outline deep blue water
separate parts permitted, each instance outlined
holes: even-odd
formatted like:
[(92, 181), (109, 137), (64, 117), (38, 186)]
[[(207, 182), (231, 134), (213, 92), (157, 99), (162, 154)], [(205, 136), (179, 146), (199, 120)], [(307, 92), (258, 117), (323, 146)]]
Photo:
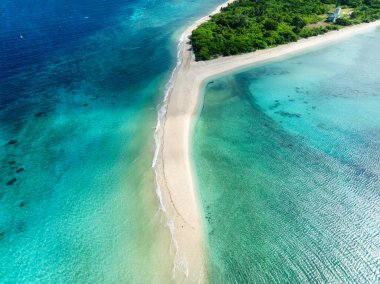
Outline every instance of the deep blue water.
[[(68, 47), (83, 36), (87, 36), (101, 29), (116, 23), (114, 16), (119, 14), (119, 8), (126, 5), (128, 1), (113, 1), (107, 5), (107, 1), (34, 1), (33, 5), (24, 1), (12, 1), (4, 0), (0, 5), (0, 25), (2, 28), (0, 37), (2, 52), (0, 70), (3, 78), (9, 75), (14, 75), (17, 69), (22, 69), (23, 66), (27, 68), (32, 63), (43, 63), (40, 61), (48, 59), (54, 50), (64, 47)], [(129, 1), (128, 5), (133, 5), (134, 1)]]
[(165, 84), (176, 61), (175, 54), (176, 43), (183, 28), (224, 1), (217, 0), (203, 1), (180, 0), (92, 1), (36, 1), (6, 0), (0, 3), (0, 152), (1, 169), (0, 176), (0, 282), (95, 283), (149, 283), (154, 281), (164, 283), (172, 281), (173, 260), (169, 234), (158, 208), (154, 178), (151, 168), (154, 147), (153, 134), (156, 121), (157, 105), (161, 99)]

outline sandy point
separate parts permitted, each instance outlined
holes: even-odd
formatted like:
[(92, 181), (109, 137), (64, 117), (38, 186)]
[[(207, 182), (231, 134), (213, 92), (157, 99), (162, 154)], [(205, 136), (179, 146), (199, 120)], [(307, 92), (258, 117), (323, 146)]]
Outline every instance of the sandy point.
[[(285, 45), (242, 55), (220, 58), (205, 62), (195, 62), (190, 43), (187, 40), (193, 30), (201, 23), (207, 21), (210, 17), (205, 17), (195, 23), (187, 29), (183, 36), (186, 40), (182, 46), (180, 52), (182, 63), (175, 73), (175, 81), (167, 101), (167, 110), (162, 122), (161, 145), (157, 160), (157, 179), (160, 187), (169, 225), (173, 236), (172, 245), (175, 256), (175, 267), (173, 272), (176, 282), (189, 283), (207, 283), (207, 256), (205, 228), (202, 207), (194, 179), (191, 155), (191, 136), (193, 123), (198, 111), (200, 102), (200, 91), (202, 86), (207, 79), (225, 73), (245, 68), (253, 64), (265, 62), (276, 58), (294, 55), (318, 47), (361, 33), (380, 26), (380, 21), (350, 27)], [(216, 9), (212, 14), (220, 11), (221, 6), (224, 6), (234, 1), (228, 1)]]

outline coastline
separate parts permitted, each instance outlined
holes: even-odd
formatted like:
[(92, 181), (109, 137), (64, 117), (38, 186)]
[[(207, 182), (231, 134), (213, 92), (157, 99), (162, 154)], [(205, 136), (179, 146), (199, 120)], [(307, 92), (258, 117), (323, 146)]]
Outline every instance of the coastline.
[[(205, 270), (206, 258), (204, 226), (201, 207), (193, 173), (191, 154), (191, 135), (193, 123), (197, 115), (201, 101), (201, 88), (205, 81), (215, 76), (243, 69), (255, 63), (261, 63), (278, 58), (292, 55), (341, 40), (354, 35), (380, 26), (380, 21), (352, 26), (318, 36), (279, 46), (246, 54), (220, 58), (205, 62), (195, 62), (191, 47), (187, 40), (193, 29), (210, 18), (207, 16), (197, 21), (184, 32), (178, 47), (178, 56), (179, 60), (170, 80), (164, 100), (163, 110), (159, 112), (159, 119), (157, 127), (157, 137), (162, 138), (161, 145), (159, 145), (152, 165), (155, 169), (159, 190), (158, 194), (161, 204), (161, 209), (165, 212), (172, 237), (172, 243), (175, 250), (175, 267), (172, 275), (183, 282), (206, 282), (208, 274)], [(232, 0), (217, 7), (212, 14), (218, 13), (221, 7), (228, 5)]]
[[(178, 93), (178, 78), (183, 78), (189, 65), (192, 58), (188, 38), (196, 27), (209, 20), (210, 16), (220, 12), (220, 9), (237, 0), (228, 0), (214, 9), (211, 13), (195, 22), (183, 32), (177, 47), (177, 63), (166, 86), (164, 97), (158, 112), (158, 118), (154, 138), (156, 145), (152, 166), (155, 172), (157, 185), (156, 192), (160, 205), (160, 209), (163, 213), (166, 224), (169, 228), (172, 239), (170, 249), (174, 256), (173, 278), (176, 282), (191, 283), (207, 283), (207, 273), (205, 269), (206, 260), (205, 239), (202, 211), (192, 175), (192, 165), (189, 152), (185, 151), (190, 148), (190, 136), (192, 121), (190, 109), (195, 111), (196, 101), (191, 100), (189, 106), (185, 100), (181, 103), (176, 102), (171, 94)], [(173, 97), (179, 99), (177, 95)], [(192, 107), (187, 110), (187, 106)]]

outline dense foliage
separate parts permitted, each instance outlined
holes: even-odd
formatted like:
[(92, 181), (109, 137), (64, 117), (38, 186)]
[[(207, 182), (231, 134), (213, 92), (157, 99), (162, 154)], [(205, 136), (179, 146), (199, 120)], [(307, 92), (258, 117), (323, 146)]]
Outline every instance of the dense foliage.
[(343, 8), (342, 16), (334, 24), (326, 22), (328, 10), (335, 10), (337, 0), (239, 0), (222, 9), (221, 13), (212, 16), (211, 20), (201, 25), (193, 31), (191, 38), (192, 45), (197, 60), (208, 60), (215, 57), (232, 55), (249, 52), (295, 41), (299, 39), (321, 34), (346, 26), (363, 22), (368, 22), (380, 19), (380, 0), (340, 0), (339, 6)]

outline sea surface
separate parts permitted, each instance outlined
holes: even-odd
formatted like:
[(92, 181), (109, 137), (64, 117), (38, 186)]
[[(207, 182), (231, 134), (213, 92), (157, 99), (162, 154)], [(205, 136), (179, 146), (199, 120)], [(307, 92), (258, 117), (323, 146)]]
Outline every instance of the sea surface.
[(158, 105), (161, 101), (171, 72), (176, 64), (176, 46), (181, 33), (188, 25), (212, 10), (224, 0), (197, 1), (193, 0), (63, 0), (49, 1), (1, 0), (0, 5), (0, 236), (0, 283), (170, 283), (173, 279), (173, 248), (169, 231), (156, 194), (155, 176), (151, 167), (155, 145), (153, 137), (156, 125)]
[(291, 57), (281, 59), (209, 81), (205, 87), (204, 104), (194, 130), (193, 143), (193, 155), (208, 233), (210, 261), (209, 271), (211, 283), (379, 283), (380, 279), (380, 55), (380, 30), (374, 30), (346, 40)]

